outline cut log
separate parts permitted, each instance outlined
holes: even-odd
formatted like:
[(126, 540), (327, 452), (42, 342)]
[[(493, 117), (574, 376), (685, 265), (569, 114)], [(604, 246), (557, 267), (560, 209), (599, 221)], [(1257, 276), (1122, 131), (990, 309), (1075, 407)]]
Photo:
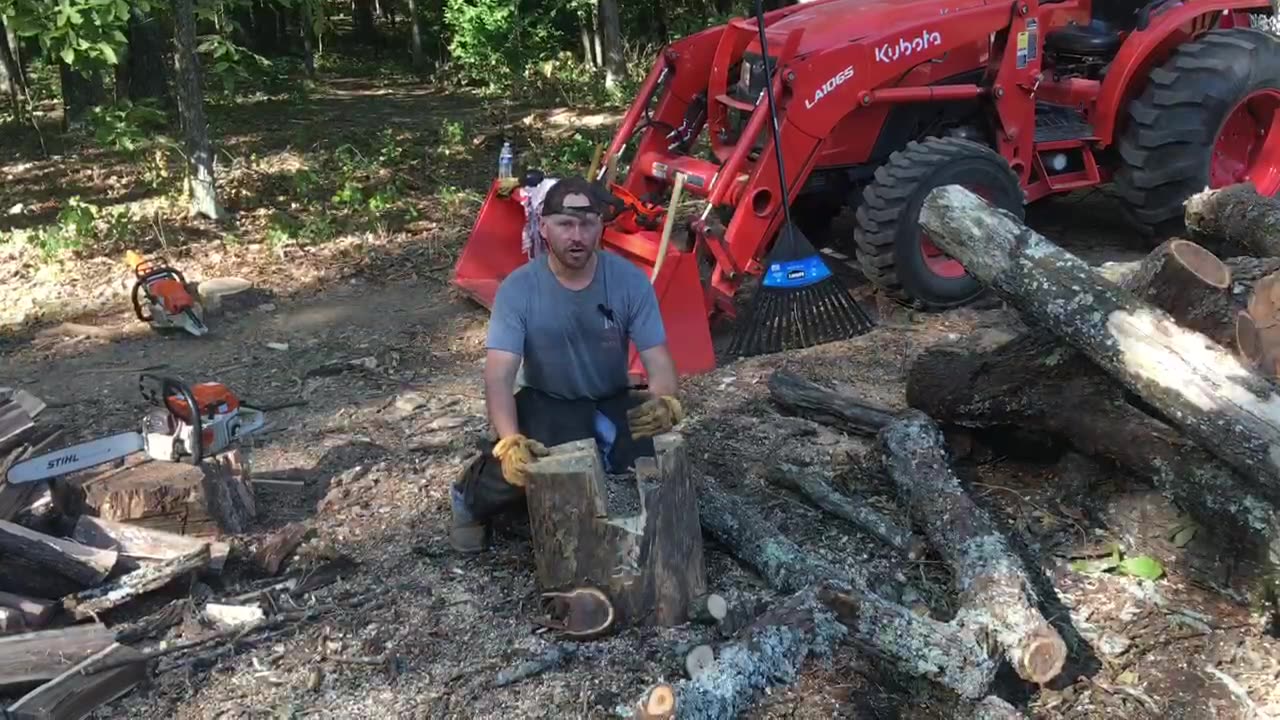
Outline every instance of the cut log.
[(93, 617), (125, 603), (134, 598), (161, 588), (180, 577), (199, 570), (209, 563), (209, 546), (203, 543), (199, 548), (176, 558), (154, 565), (143, 566), (110, 582), (63, 599), (63, 606), (77, 621)]
[(100, 622), (70, 626), (66, 628), (36, 631), (0, 638), (0, 688), (6, 689), (51, 680), (77, 664), (110, 646), (114, 640), (112, 632)]
[(1263, 375), (1272, 378), (1280, 377), (1280, 271), (1267, 276), (1260, 280), (1255, 285), (1246, 310), (1251, 327), (1241, 328), (1237, 317), (1237, 338), (1242, 330), (1247, 334), (1251, 328), (1253, 345), (1248, 353), (1241, 349), (1241, 354), (1250, 360), (1253, 368)]
[(619, 623), (671, 626), (686, 623), (692, 599), (707, 592), (701, 533), (697, 515), (687, 510), (698, 505), (698, 495), (688, 471), (684, 438), (673, 432), (654, 437), (655, 458), (641, 458), (636, 462), (640, 512), (628, 517), (608, 517), (603, 467), (594, 440), (572, 442), (551, 448), (551, 454), (531, 464), (526, 493), (538, 581), (543, 590), (565, 590), (587, 582), (606, 590), (620, 616)]
[(1234, 334), (1238, 354), (1254, 369), (1261, 369), (1262, 361), (1264, 354), (1261, 338), (1256, 324), (1248, 312), (1243, 310), (1237, 313)]
[(1044, 685), (1061, 673), (1068, 652), (1065, 643), (1036, 607), (1038, 600), (1027, 573), (983, 508), (976, 505), (964, 490), (947, 459), (943, 435), (933, 420), (920, 411), (907, 411), (880, 433), (879, 439), (885, 455), (887, 468), (916, 523), (922, 527), (949, 567), (959, 594), (960, 611), (955, 622), (971, 624), (990, 632), (1019, 676), (1032, 683)]
[(674, 720), (677, 708), (674, 689), (670, 684), (663, 683), (653, 686), (640, 701), (637, 708), (636, 713), (638, 720)]
[(32, 630), (40, 628), (47, 624), (56, 609), (55, 602), (37, 599), (0, 591), (0, 607), (18, 611), (22, 614), (26, 627)]
[(210, 559), (207, 569), (213, 574), (221, 573), (229, 552), (229, 545), (224, 542), (211, 542), (188, 536), (113, 521), (88, 515), (81, 515), (71, 535), (77, 541), (91, 547), (113, 550), (119, 553), (118, 571), (131, 572), (145, 565), (153, 565), (168, 561), (193, 551), (204, 545), (209, 545)]
[(728, 616), (728, 605), (724, 597), (718, 594), (710, 593), (693, 599), (690, 604), (690, 619), (695, 622), (706, 624), (716, 624), (721, 622)]
[[(128, 646), (114, 643), (108, 647), (70, 668), (57, 677), (26, 694), (8, 708), (7, 718), (14, 720), (79, 720), (90, 716), (98, 708), (120, 698), (146, 679), (146, 662), (142, 653)], [(117, 667), (98, 673), (86, 673), (93, 665), (111, 663)]]
[(806, 603), (805, 589), (827, 585), (823, 597), (859, 647), (893, 665), (898, 671), (917, 677), (928, 678), (971, 700), (984, 697), (998, 667), (970, 628), (940, 622), (919, 615), (884, 596), (897, 594), (894, 583), (882, 582), (882, 595), (870, 590), (874, 582), (855, 568), (850, 576), (807, 555), (756, 512), (714, 489), (714, 482), (704, 478), (698, 510), (704, 530), (737, 559), (763, 577), (771, 588), (796, 595), (796, 602)]
[(702, 644), (694, 647), (685, 655), (685, 666), (688, 677), (694, 679), (714, 669), (716, 661), (715, 650), (709, 645)]
[(796, 492), (824, 511), (847, 522), (855, 528), (872, 536), (893, 548), (909, 560), (916, 560), (923, 556), (925, 549), (925, 541), (884, 514), (863, 504), (859, 504), (842, 494), (829, 482), (827, 473), (817, 468), (797, 466), (779, 462), (771, 466), (766, 472), (766, 479), (772, 483)]
[(1054, 433), (1085, 455), (1109, 459), (1152, 484), (1203, 525), (1255, 549), (1257, 557), (1280, 556), (1280, 515), (1271, 500), (1247, 489), (1226, 465), (1167, 425), (1127, 403), (1122, 388), (1090, 364), (1070, 361), (1067, 350), (1050, 337), (1028, 334), (995, 349), (975, 349), (979, 339), (931, 347), (916, 358), (908, 372), (906, 394), (908, 405), (925, 412), (937, 421), (977, 428), (1013, 426)]
[(842, 429), (853, 434), (873, 435), (894, 419), (893, 411), (875, 404), (863, 402), (844, 393), (834, 393), (793, 373), (783, 370), (777, 370), (771, 374), (768, 383), (771, 398), (776, 404), (801, 416)]
[(1054, 332), (1172, 422), (1191, 439), (1235, 469), (1256, 488), (1274, 499), (1280, 497), (1280, 393), (1270, 381), (1247, 368), (1231, 353), (1199, 334), (1180, 326), (1173, 317), (1099, 276), (1089, 265), (1018, 222), (1012, 215), (996, 211), (976, 194), (956, 184), (931, 190), (921, 210), (921, 224), (940, 248), (962, 263), (970, 273), (990, 286), (1028, 318)]
[(272, 576), (279, 574), (285, 562), (294, 551), (306, 540), (314, 535), (316, 531), (309, 523), (299, 522), (292, 522), (271, 535), (254, 554), (254, 564), (267, 575)]
[(82, 508), (67, 514), (90, 514), (109, 520), (184, 535), (209, 538), (244, 532), (256, 513), (247, 473), (237, 449), (207, 459), (198, 467), (189, 464), (149, 461), (92, 476), (80, 482)]
[(11, 608), (4, 607), (0, 607), (0, 635), (6, 635), (18, 633), (28, 630), (23, 614), (19, 611)]
[(42, 534), (11, 522), (0, 520), (0, 550), (8, 561), (16, 561), (31, 568), (32, 573), (54, 573), (84, 587), (94, 587), (109, 575), (117, 560), (117, 552), (89, 547), (75, 542)]
[(1208, 189), (1190, 196), (1184, 203), (1184, 219), (1187, 230), (1192, 238), (1213, 247), (1236, 246), (1251, 254), (1269, 257), (1280, 256), (1280, 201), (1259, 195), (1252, 183), (1239, 183), (1216, 189)]
[(1166, 311), (1183, 327), (1203, 334), (1224, 347), (1232, 348), (1233, 329), (1227, 319), (1232, 315), (1231, 272), (1229, 266), (1203, 247), (1187, 240), (1175, 239), (1163, 243), (1141, 260), (1134, 272), (1120, 283), (1121, 287), (1133, 291), (1137, 297)]

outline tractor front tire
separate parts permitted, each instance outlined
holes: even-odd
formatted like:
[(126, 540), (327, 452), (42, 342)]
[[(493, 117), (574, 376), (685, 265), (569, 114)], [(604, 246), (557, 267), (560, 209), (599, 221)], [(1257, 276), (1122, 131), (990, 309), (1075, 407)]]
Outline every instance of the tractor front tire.
[(1151, 236), (1177, 235), (1185, 230), (1183, 201), (1206, 187), (1214, 188), (1251, 180), (1261, 195), (1272, 196), (1280, 187), (1280, 137), (1270, 131), (1272, 117), (1280, 111), (1280, 38), (1253, 28), (1232, 28), (1211, 31), (1177, 49), (1161, 66), (1150, 71), (1147, 87), (1128, 106), (1128, 121), (1116, 144), (1122, 161), (1113, 183), (1131, 223)]
[(959, 262), (940, 252), (920, 226), (918, 218), (923, 201), (933, 188), (951, 184), (963, 185), (996, 206), (1008, 210), (1021, 220), (1024, 216), (1024, 194), (1018, 178), (1003, 157), (989, 147), (957, 137), (933, 137), (911, 142), (875, 171), (875, 180), (864, 189), (856, 214), (857, 225), (854, 234), (857, 258), (865, 276), (893, 299), (929, 310), (942, 310), (968, 304), (982, 293), (984, 285), (966, 272)]

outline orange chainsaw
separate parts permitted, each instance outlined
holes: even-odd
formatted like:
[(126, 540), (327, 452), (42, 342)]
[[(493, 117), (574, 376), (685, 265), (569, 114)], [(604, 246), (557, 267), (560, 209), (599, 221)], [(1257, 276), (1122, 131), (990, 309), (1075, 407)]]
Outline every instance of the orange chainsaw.
[(135, 280), (132, 292), (132, 303), (138, 319), (151, 324), (153, 328), (163, 330), (182, 329), (198, 337), (209, 332), (204, 320), (203, 307), (190, 292), (185, 278), (180, 271), (170, 266), (164, 258), (144, 258), (131, 250), (126, 253), (126, 263), (134, 270)]
[(9, 469), (6, 480), (10, 483), (26, 483), (49, 479), (100, 465), (141, 451), (153, 460), (171, 462), (185, 461), (197, 466), (208, 456), (217, 454), (242, 438), (261, 429), (265, 423), (265, 412), (246, 405), (222, 383), (204, 382), (190, 387), (173, 378), (144, 374), (138, 379), (142, 397), (153, 407), (143, 418), (140, 431), (125, 432), (76, 444), (16, 463)]

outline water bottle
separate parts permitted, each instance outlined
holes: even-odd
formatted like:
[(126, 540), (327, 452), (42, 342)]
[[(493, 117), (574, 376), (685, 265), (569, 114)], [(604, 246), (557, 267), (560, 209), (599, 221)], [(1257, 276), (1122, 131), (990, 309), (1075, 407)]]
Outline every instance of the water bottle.
[(514, 177), (514, 155), (512, 147), (509, 141), (504, 143), (500, 153), (499, 162), (499, 170), (498, 175), (499, 179), (505, 179)]

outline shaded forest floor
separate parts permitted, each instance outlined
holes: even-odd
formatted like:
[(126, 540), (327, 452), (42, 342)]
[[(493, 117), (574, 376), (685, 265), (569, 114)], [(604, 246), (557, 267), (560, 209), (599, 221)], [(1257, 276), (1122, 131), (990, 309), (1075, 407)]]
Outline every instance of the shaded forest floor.
[[(498, 535), (492, 553), (460, 558), (447, 547), (448, 485), (471, 445), (486, 431), (480, 374), (486, 314), (449, 288), (447, 278), (488, 184), (506, 128), (521, 128), (515, 143), (546, 163), (585, 163), (582, 138), (602, 137), (610, 118), (449, 94), (406, 80), (330, 77), (301, 92), (212, 109), (225, 201), (238, 220), (230, 229), (185, 220), (163, 165), (83, 147), (52, 148), (56, 157), (41, 160), (26, 144), (0, 147), (0, 230), (27, 233), (0, 247), (0, 384), (22, 387), (48, 400), (73, 441), (132, 427), (140, 411), (136, 375), (152, 366), (191, 382), (216, 378), (252, 402), (276, 404), (300, 397), (307, 404), (270, 413), (271, 432), (253, 442), (254, 472), (299, 469), (307, 480), (302, 491), (261, 491), (258, 534), (295, 519), (313, 519), (321, 542), (355, 561), (353, 572), (325, 592), (377, 592), (382, 603), (306, 623), (199, 664), (179, 664), (97, 714), (111, 718), (404, 717), (606, 717), (659, 679), (679, 680), (683, 661), (673, 648), (710, 634), (702, 628), (634, 629), (585, 645), (564, 666), (511, 687), (493, 689), (494, 674), (544, 650), (550, 640), (530, 620), (538, 611), (529, 543), (517, 533)], [(1265, 636), (1223, 551), (1204, 528), (1186, 543), (1185, 518), (1137, 482), (1117, 475), (1083, 493), (1057, 476), (1053, 464), (987, 453), (965, 461), (961, 473), (1052, 583), (1046, 592), (1053, 619), (1073, 646), (1069, 667), (1052, 688), (1003, 687), (1003, 694), (1037, 718), (1248, 717), (1244, 702), (1280, 713), (1280, 642)], [(804, 548), (837, 565), (863, 563), (913, 581), (938, 615), (948, 613), (948, 579), (936, 557), (907, 567), (878, 545), (764, 481), (764, 470), (791, 442), (823, 447), (829, 438), (778, 433), (786, 423), (769, 403), (764, 379), (778, 366), (898, 407), (909, 360), (927, 346), (1010, 318), (996, 308), (929, 315), (894, 314), (862, 338), (794, 353), (735, 362), (686, 382), (690, 460), (761, 511)], [(919, 683), (887, 674), (849, 647), (826, 663), (811, 663), (800, 681), (760, 700), (752, 718), (949, 717), (956, 703)], [(255, 281), (252, 301), (211, 319), (213, 334), (203, 339), (157, 336), (133, 320), (123, 251), (161, 251), (193, 280), (232, 274)], [(1032, 212), (1032, 225), (1092, 260), (1136, 257), (1146, 249), (1115, 225), (1107, 197), (1097, 193), (1050, 202)], [(1156, 581), (1072, 572), (1068, 558), (1111, 541), (1163, 560), (1168, 575)], [(771, 600), (760, 581), (710, 544), (708, 582), (714, 589)], [(73, 196), (101, 206), (92, 252), (54, 258), (83, 237), (58, 218)], [(230, 588), (253, 580), (252, 570), (233, 558), (221, 582)], [(339, 360), (362, 361), (341, 376), (308, 376), (308, 370)], [(324, 657), (382, 655), (395, 658), (388, 667), (335, 662)], [(879, 507), (895, 513), (891, 490), (853, 488)]]

